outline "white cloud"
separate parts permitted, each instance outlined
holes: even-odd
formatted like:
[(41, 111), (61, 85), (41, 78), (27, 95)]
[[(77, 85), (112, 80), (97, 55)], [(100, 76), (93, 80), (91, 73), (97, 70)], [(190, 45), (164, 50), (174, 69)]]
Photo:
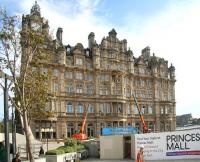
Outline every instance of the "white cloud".
[(199, 59), (200, 59), (199, 49), (200, 35), (200, 23), (199, 19), (200, 11), (200, 2), (194, 0), (192, 4), (190, 0), (188, 3), (182, 3), (172, 4), (166, 8), (163, 12), (156, 16), (150, 19), (143, 23), (139, 32), (135, 31), (128, 31), (128, 39), (130, 43), (138, 54), (141, 49), (147, 45), (150, 45), (158, 57), (163, 57), (171, 62), (175, 65), (176, 69), (176, 73), (177, 79), (176, 88), (177, 114), (188, 113), (192, 112), (194, 116), (200, 116), (200, 107), (199, 96), (198, 94), (200, 90), (200, 76), (198, 75), (200, 67)]
[[(156, 56), (163, 57), (171, 63), (175, 64), (177, 80), (176, 86), (177, 108), (177, 114), (187, 113), (191, 112), (195, 115), (200, 115), (200, 106), (198, 94), (200, 90), (200, 77), (198, 74), (198, 69), (200, 69), (200, 65), (199, 60), (200, 56), (198, 47), (200, 40), (200, 23), (199, 19), (200, 11), (200, 1), (172, 1), (159, 15), (155, 15), (147, 20), (146, 19), (142, 20), (137, 15), (131, 14), (127, 16), (127, 22), (123, 27), (115, 26), (110, 22), (107, 21), (106, 17), (95, 16), (94, 12), (98, 10), (99, 0), (93, 1), (88, 0), (74, 1), (76, 2), (64, 1), (42, 0), (38, 2), (41, 7), (42, 16), (49, 20), (51, 29), (57, 30), (57, 27), (62, 27), (64, 36), (63, 35), (64, 43), (74, 45), (79, 42), (80, 42), (87, 46), (87, 36), (91, 31), (95, 32), (97, 41), (99, 44), (103, 36), (106, 36), (109, 31), (114, 27), (118, 29), (118, 33), (120, 40), (125, 38), (128, 40), (128, 44), (133, 50), (136, 56), (138, 56), (143, 48), (148, 45), (151, 47), (152, 51), (156, 53)], [(28, 14), (33, 3), (33, 0), (24, 0), (20, 1), (22, 9)]]
[[(54, 36), (58, 27), (62, 27), (63, 29), (63, 40), (65, 44), (69, 44), (74, 45), (79, 42), (83, 43), (85, 47), (86, 45), (87, 47), (87, 36), (88, 36), (90, 32), (95, 32), (97, 41), (98, 40), (99, 42), (106, 33), (106, 36), (109, 30), (110, 30), (112, 25), (104, 19), (101, 18), (94, 15), (94, 13), (97, 9), (97, 5), (99, 4), (99, 0), (95, 0), (93, 1), (87, 0), (73, 1), (73, 3), (68, 1), (59, 1), (59, 3), (56, 1), (50, 1), (44, 0), (40, 2), (39, 3), (39, 4), (41, 8), (41, 12), (43, 17), (49, 20), (50, 28), (54, 32)], [(32, 5), (32, 0), (25, 0), (21, 2), (21, 6), (27, 14), (30, 12), (30, 9)]]

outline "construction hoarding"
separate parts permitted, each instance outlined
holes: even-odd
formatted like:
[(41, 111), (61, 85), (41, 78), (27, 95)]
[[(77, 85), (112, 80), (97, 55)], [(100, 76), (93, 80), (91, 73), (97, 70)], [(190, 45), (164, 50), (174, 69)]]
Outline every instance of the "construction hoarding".
[(159, 133), (137, 134), (135, 134), (135, 138), (131, 139), (135, 141), (131, 141), (135, 144), (135, 158), (141, 145), (144, 145), (144, 158), (147, 160), (152, 160), (173, 159), (200, 159), (200, 129), (192, 129), (194, 130), (180, 131), (167, 132)]

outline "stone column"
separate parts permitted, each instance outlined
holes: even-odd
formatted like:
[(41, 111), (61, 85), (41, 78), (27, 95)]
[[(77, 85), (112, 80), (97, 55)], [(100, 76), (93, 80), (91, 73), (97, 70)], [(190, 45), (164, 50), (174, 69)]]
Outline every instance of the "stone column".
[(64, 120), (60, 119), (59, 121), (58, 119), (57, 126), (57, 132), (56, 130), (57, 134), (57, 138), (59, 139), (62, 139), (66, 137), (66, 122)]

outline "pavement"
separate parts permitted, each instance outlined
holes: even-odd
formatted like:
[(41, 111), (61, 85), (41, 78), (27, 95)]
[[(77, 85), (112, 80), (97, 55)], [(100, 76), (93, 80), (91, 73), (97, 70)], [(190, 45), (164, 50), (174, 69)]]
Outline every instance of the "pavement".
[[(89, 158), (90, 159), (81, 160), (81, 162), (117, 162), (115, 161), (120, 162), (135, 162), (135, 160), (131, 159), (116, 160), (103, 160), (99, 159)], [(181, 159), (179, 160), (146, 160), (143, 162), (200, 162), (200, 159)]]

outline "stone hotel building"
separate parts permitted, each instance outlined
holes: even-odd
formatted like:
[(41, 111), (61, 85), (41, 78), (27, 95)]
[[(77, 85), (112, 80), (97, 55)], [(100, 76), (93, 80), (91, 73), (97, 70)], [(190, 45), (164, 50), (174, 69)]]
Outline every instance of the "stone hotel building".
[(22, 17), (22, 35), (25, 34), (27, 28), (34, 30), (41, 34), (45, 35), (45, 41), (42, 46), (47, 58), (41, 61), (43, 72), (50, 73), (52, 77), (49, 84), (49, 89), (54, 96), (47, 107), (50, 111), (55, 112), (54, 118), (38, 119), (32, 120), (31, 126), (34, 134), (37, 139), (47, 138), (58, 139), (65, 137), (69, 137), (80, 130), (81, 125), (86, 108), (88, 108), (88, 113), (85, 132), (88, 136), (97, 137), (102, 134), (102, 128), (107, 127), (122, 127), (131, 126), (139, 128), (142, 132), (142, 124), (139, 117), (137, 108), (134, 102), (133, 93), (138, 101), (139, 107), (144, 116), (145, 121), (152, 132), (169, 131), (175, 130), (176, 124), (175, 79), (175, 69), (172, 64), (169, 66), (167, 61), (163, 58), (158, 57), (151, 53), (149, 46), (143, 49), (140, 56), (136, 57), (133, 53), (127, 46), (127, 39), (119, 40), (117, 37), (117, 33), (113, 28), (103, 40), (98, 44), (95, 40), (95, 35), (92, 31), (88, 36), (88, 47), (84, 47), (80, 42), (75, 45), (64, 45), (62, 41), (62, 28), (58, 28), (55, 41), (49, 34), (49, 28), (48, 21), (41, 17), (40, 8), (36, 2), (32, 8), (30, 14), (26, 15)]

